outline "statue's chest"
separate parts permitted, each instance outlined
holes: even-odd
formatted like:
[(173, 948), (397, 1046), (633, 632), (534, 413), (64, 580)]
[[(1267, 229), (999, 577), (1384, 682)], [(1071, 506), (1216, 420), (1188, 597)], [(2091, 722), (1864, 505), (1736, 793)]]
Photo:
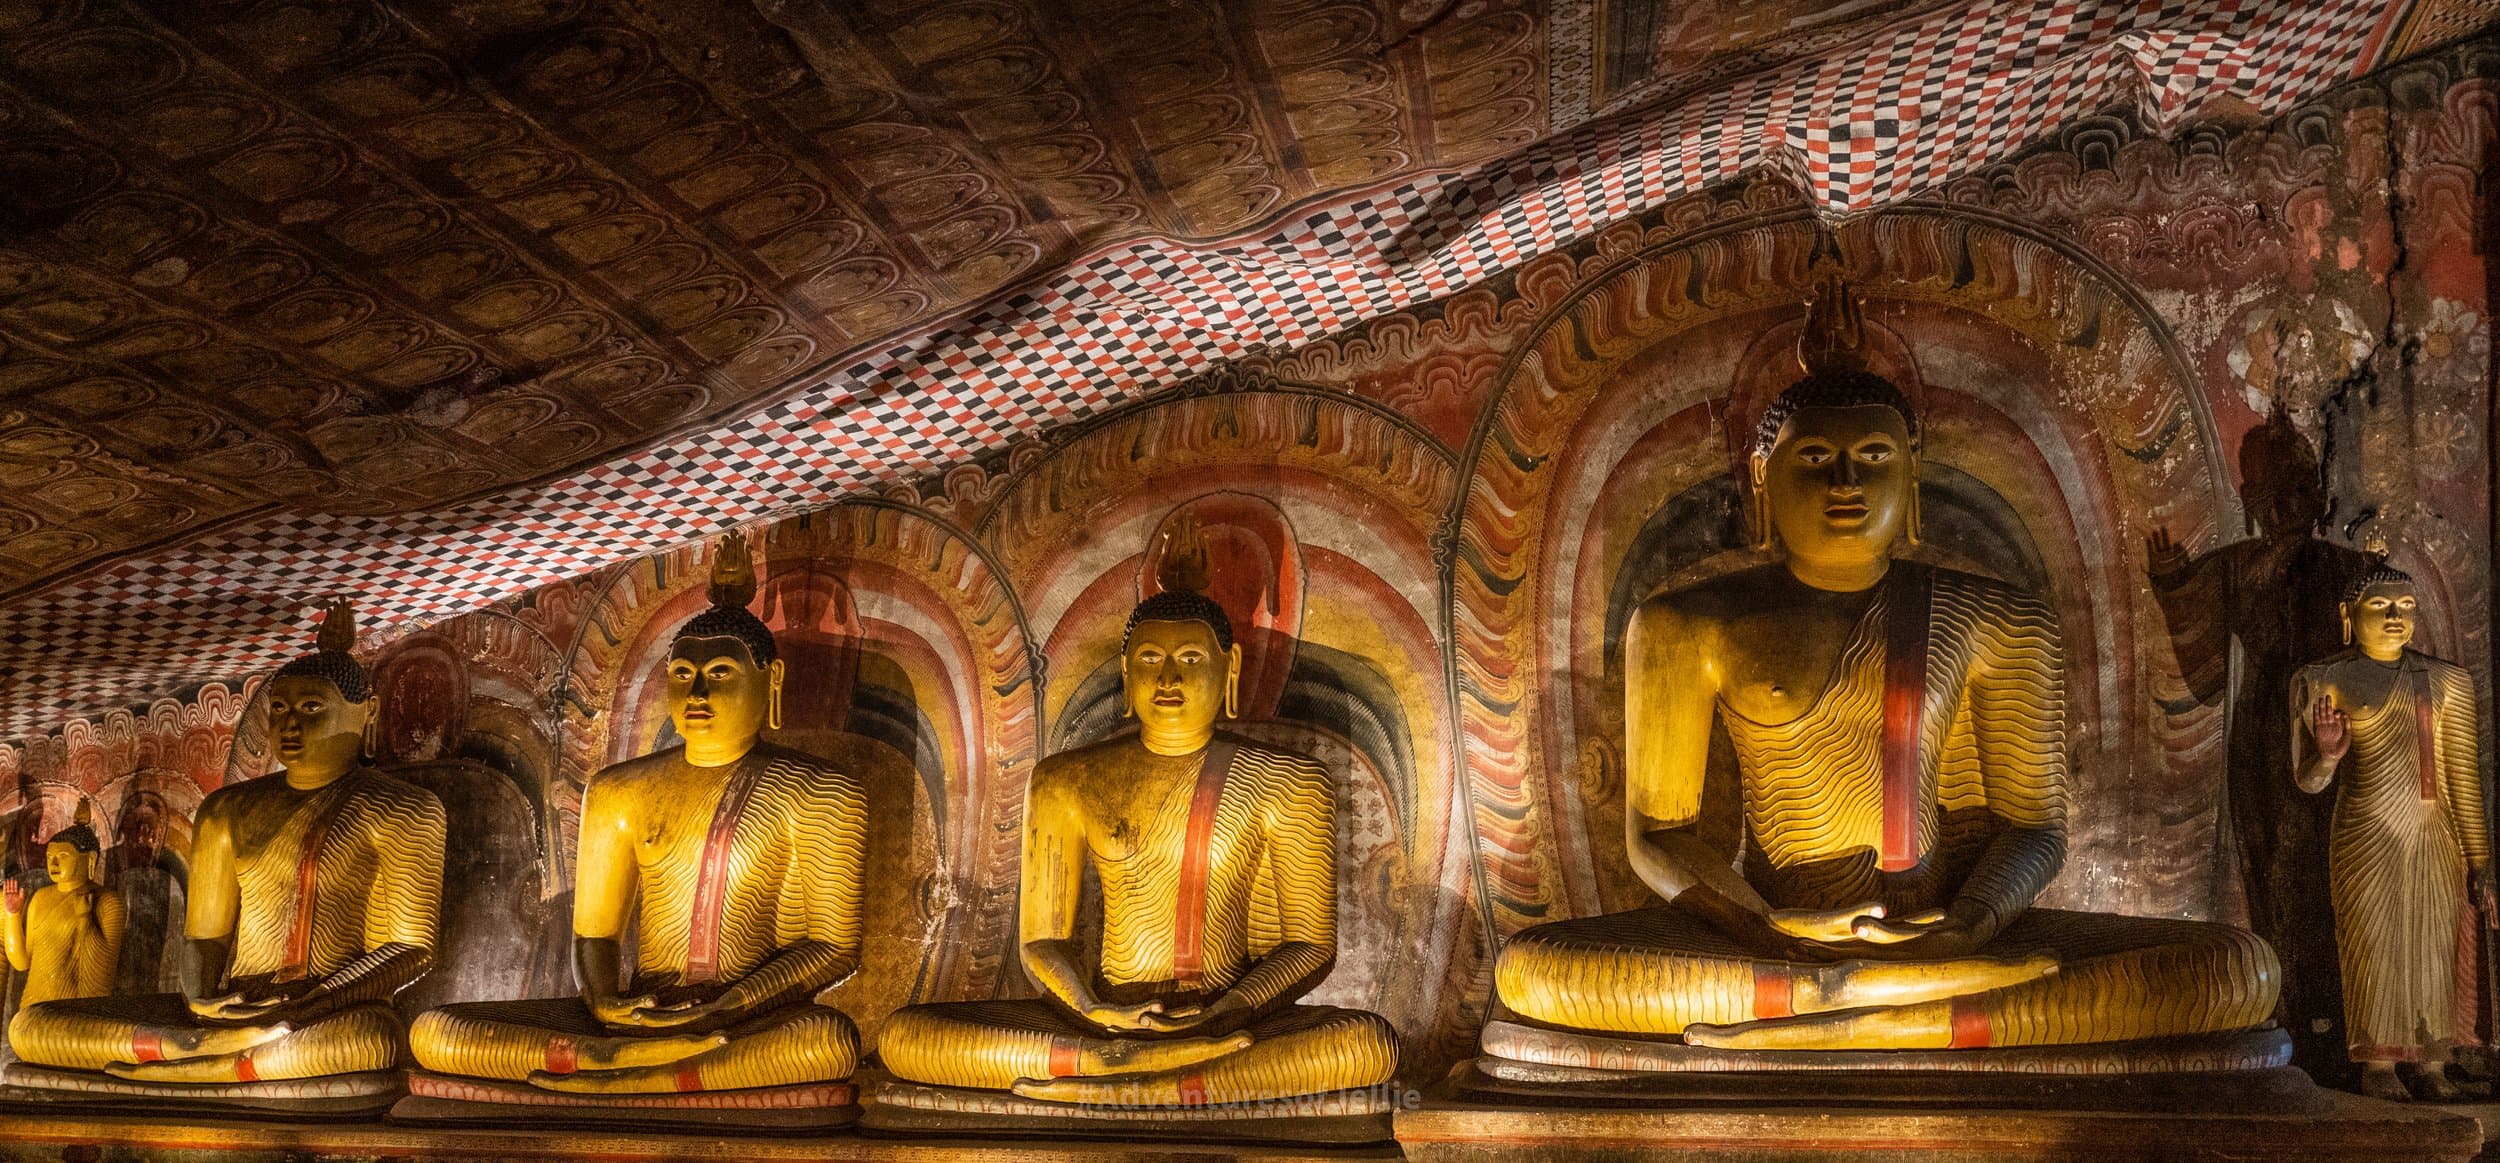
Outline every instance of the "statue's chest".
[(1758, 723), (1777, 724), (1792, 721), (1816, 706), (1832, 683), (1846, 678), (1840, 672), (1844, 657), (1865, 628), (1859, 625), (1863, 605), (1855, 609), (1810, 607), (1742, 618), (1728, 625), (1720, 664), (1724, 667), (1720, 696), (1734, 712)]
[(1204, 884), (1226, 885), (1242, 876), (1255, 858), (1255, 838), (1242, 824), (1243, 812), (1225, 810), (1224, 794), (1238, 789), (1219, 789), (1202, 797), (1194, 773), (1174, 785), (1130, 799), (1097, 818), (1091, 842), (1098, 875), (1108, 891), (1169, 895), (1190, 878)]

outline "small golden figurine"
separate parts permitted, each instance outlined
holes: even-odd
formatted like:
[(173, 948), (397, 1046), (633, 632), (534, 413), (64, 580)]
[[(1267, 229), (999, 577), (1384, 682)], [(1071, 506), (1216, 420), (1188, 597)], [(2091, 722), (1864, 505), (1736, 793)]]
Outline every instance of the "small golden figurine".
[[(388, 1000), (431, 966), (436, 945), (446, 814), (433, 794), (373, 771), (359, 760), (376, 709), (367, 672), (353, 658), (354, 612), (344, 602), (333, 605), (321, 627), (319, 651), (283, 666), (264, 688), (272, 746), (284, 772), (223, 787), (202, 802), (195, 824), (181, 994), (54, 1001), (25, 1009), (11, 1026), (19, 1063), (8, 1074), (12, 1084), (109, 1094), (192, 1095), (200, 1084), (269, 1083), (361, 1072), (392, 1072), (385, 1085), (396, 1090), (404, 1027)], [(76, 1072), (98, 1072), (156, 1087), (116, 1087), (80, 1080)], [(233, 1088), (211, 1088), (203, 1099), (231, 1096)]]
[[(529, 1092), (608, 1096), (679, 1094), (836, 1082), (850, 1076), (860, 1055), (858, 1030), (844, 1013), (813, 999), (856, 969), (860, 954), (867, 799), (859, 780), (820, 759), (761, 740), (778, 723), (784, 668), (771, 632), (747, 607), (757, 588), (747, 544), (733, 534), (716, 551), (708, 608), (676, 634), (667, 671), (670, 716), (684, 743), (597, 772), (587, 789), (579, 834), (573, 927), (579, 998), (457, 1004), (426, 1012), (411, 1029), (414, 1054), (427, 1072), (412, 1086), (416, 1096), (513, 1105), (512, 1117), (528, 1117), (527, 1105), (556, 1105)], [(453, 1084), (441, 1076), (528, 1084), (520, 1087)]]
[[(1022, 857), (1019, 951), (1024, 970), (1045, 998), (923, 1005), (897, 1011), (880, 1038), (883, 1061), (896, 1076), (935, 1087), (985, 1088), (1052, 1103), (1169, 1107), (1287, 1098), (1376, 1086), (1392, 1077), (1399, 1058), (1394, 1030), (1377, 1014), (1294, 1002), (1328, 976), (1336, 956), (1335, 792), (1328, 772), (1309, 758), (1266, 748), (1215, 728), (1233, 708), (1241, 657), (1222, 607), (1202, 594), (1182, 588), (1156, 594), (1134, 608), (1121, 649), (1124, 696), (1140, 732), (1052, 756), (1037, 767), (1029, 783)], [(1089, 958), (1080, 935), (1079, 890), (1089, 870), (1101, 886), (1099, 961)]]
[[(2275, 956), (2262, 940), (2223, 925), (2033, 909), (2064, 857), (2069, 800), (2064, 658), (2053, 610), (2042, 599), (1987, 578), (1892, 559), (1896, 546), (1916, 540), (1919, 426), (1903, 393), (1861, 363), (1856, 304), (1835, 280), (1812, 305), (1801, 350), (1807, 373), (1765, 410), (1748, 465), (1763, 539), (1784, 551), (1779, 561), (1648, 599), (1633, 616), (1625, 646), (1629, 858), (1666, 906), (1535, 926), (1510, 939), (1496, 962), (1498, 999), (1545, 1030), (1498, 1022), (1485, 1033), (1487, 1053), (1514, 1061), (1577, 1066), (1572, 1031), (1631, 1038), (1672, 1036), (1713, 1051), (1946, 1050), (2122, 1041), (2251, 1029), (2275, 1007)], [(1714, 727), (1733, 742), (1747, 843), (1742, 869), (1698, 827)]]
[(20, 997), (21, 1018), (29, 1007), (52, 1001), (103, 996), (111, 992), (125, 932), (126, 914), (122, 897), (96, 879), (101, 844), (87, 821), (87, 807), (82, 803), (76, 824), (53, 835), (45, 845), (45, 868), (51, 883), (27, 895), (15, 878), (0, 887), (0, 935), (10, 967), (27, 975)]
[(2421, 1097), (2453, 1100), (2459, 1092), (2444, 1070), (2456, 1045), (2479, 1041), (2472, 1024), (2477, 916), (2467, 898), (2488, 918), (2495, 906), (2490, 844), (2480, 780), (2476, 689), (2469, 671), (2408, 648), (2416, 630), (2417, 594), (2410, 575), (2383, 566), (2356, 579), (2340, 606), (2350, 648), (2302, 669), (2293, 682), (2295, 780), (2306, 793), (2337, 789), (2328, 857), (2349, 1053), (2363, 1067), (2362, 1092), (2391, 1100), (2410, 1097), (2397, 1064), (2418, 1062)]

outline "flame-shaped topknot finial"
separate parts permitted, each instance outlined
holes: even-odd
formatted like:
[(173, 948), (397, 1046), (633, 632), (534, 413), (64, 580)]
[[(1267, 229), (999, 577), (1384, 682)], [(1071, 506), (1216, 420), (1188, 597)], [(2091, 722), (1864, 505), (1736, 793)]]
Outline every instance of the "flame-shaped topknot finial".
[(746, 609), (754, 599), (758, 586), (751, 549), (744, 534), (734, 531), (724, 535), (715, 547), (707, 596), (713, 606), (725, 608)]
[(1806, 319), (1798, 343), (1798, 361), (1806, 374), (1861, 372), (1867, 370), (1866, 342), (1860, 301), (1851, 290), (1844, 275), (1835, 269), (1824, 272), (1815, 297), (1808, 302)]
[(1184, 513), (1178, 517), (1164, 534), (1165, 541), (1158, 564), (1157, 580), (1162, 590), (1204, 594), (1211, 584), (1211, 569), (1203, 532), (1194, 516)]
[(345, 656), (352, 655), (357, 639), (356, 615), (352, 599), (337, 597), (329, 603), (317, 634), (317, 649), (320, 654)]

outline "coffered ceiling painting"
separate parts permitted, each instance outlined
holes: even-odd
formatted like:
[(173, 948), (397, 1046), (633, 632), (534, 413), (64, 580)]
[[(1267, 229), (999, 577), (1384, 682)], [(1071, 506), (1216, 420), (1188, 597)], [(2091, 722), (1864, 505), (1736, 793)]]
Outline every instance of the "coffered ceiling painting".
[(982, 0), (834, 3), (793, 0), (272, 0), (264, 3), (25, 0), (0, 5), (0, 737), (205, 679), (239, 677), (301, 648), (319, 598), (354, 593), (380, 637), (727, 527), (913, 478), (1252, 351), (1282, 349), (1469, 286), (1679, 193), (1752, 174), (1776, 175), (1833, 218), (1913, 196), (2086, 115), (2125, 103), (2156, 128), (2260, 112), (2489, 24), (2491, 2), (1934, 0)]

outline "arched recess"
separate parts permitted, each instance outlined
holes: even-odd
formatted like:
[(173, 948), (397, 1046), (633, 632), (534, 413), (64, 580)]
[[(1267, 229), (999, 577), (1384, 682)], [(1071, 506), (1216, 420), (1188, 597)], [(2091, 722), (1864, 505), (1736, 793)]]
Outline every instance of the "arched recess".
[(1457, 827), (1456, 790), (1447, 767), (1449, 734), (1431, 538), (1455, 481), (1449, 450), (1401, 417), (1355, 395), (1292, 385), (1255, 384), (1242, 391), (1159, 397), (1096, 419), (1019, 466), (998, 488), (979, 528), (1025, 597), (1034, 633), (1049, 662), (1046, 704), (1054, 751), (1121, 732), (1117, 650), (1128, 611), (1157, 585), (1161, 532), (1194, 523), (1207, 543), (1211, 586), (1254, 653), (1240, 732), (1317, 757), (1340, 774), (1338, 969), (1313, 998), (1380, 1011), (1408, 1036), (1413, 1063), (1448, 1057), (1454, 1047), (1427, 1044), (1468, 989), (1480, 941), (1468, 929), (1469, 833)]
[[(1487, 926), (1503, 936), (1531, 923), (1638, 905), (1650, 897), (1623, 860), (1620, 635), (1630, 604), (1664, 586), (1761, 560), (1744, 532), (1735, 462), (1763, 405), (1794, 372), (1794, 336), (1812, 287), (1817, 226), (1793, 210), (1744, 218), (1692, 233), (1653, 232), (1643, 245), (1563, 286), (1522, 289), (1552, 304), (1528, 341), (1512, 352), (1466, 450), (1446, 577), (1459, 764), (1474, 815)], [(2210, 907), (2219, 776), (2211, 716), (2165, 713), (2184, 691), (2142, 574), (2141, 537), (2155, 526), (2233, 534), (2240, 524), (2195, 372), (2159, 317), (2118, 277), (2069, 245), (1955, 208), (1918, 206), (1863, 219), (1840, 234), (1839, 253), (1892, 375), (1903, 380), (1926, 425), (1924, 499), (1937, 513), (1920, 556), (1957, 567), (2045, 580), (2067, 638), (2076, 807), (2069, 869), (2043, 901), (2134, 912), (2200, 915)]]
[[(910, 505), (868, 497), (769, 526), (756, 547), (760, 586), (756, 609), (775, 633), (789, 672), (780, 742), (848, 765), (868, 783), (871, 816), (867, 940), (860, 972), (831, 995), (871, 1036), (890, 1010), (913, 1001), (989, 996), (1011, 943), (1013, 913), (1015, 824), (984, 811), (1001, 783), (1020, 788), (1039, 747), (1036, 675), (1020, 608), (981, 547), (954, 526)], [(676, 629), (707, 606), (708, 548), (691, 546), (620, 569), (586, 607), (566, 662), (570, 686), (562, 761), (566, 828), (562, 859), (568, 875), (581, 788), (597, 768), (674, 743), (660, 673)], [(582, 707), (610, 708), (594, 720)]]

